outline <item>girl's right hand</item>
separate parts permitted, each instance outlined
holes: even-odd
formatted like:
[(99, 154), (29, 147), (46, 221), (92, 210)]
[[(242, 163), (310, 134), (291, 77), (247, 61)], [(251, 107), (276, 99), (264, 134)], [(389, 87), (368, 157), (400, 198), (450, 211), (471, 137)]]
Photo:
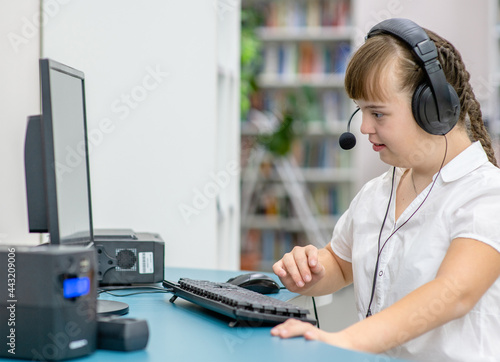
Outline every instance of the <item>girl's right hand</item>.
[(292, 292), (302, 293), (313, 286), (325, 276), (325, 268), (320, 262), (318, 256), (318, 250), (314, 245), (309, 245), (304, 247), (296, 247), (290, 252), (285, 254), (282, 258), (273, 265), (273, 271), (278, 276), (285, 287)]

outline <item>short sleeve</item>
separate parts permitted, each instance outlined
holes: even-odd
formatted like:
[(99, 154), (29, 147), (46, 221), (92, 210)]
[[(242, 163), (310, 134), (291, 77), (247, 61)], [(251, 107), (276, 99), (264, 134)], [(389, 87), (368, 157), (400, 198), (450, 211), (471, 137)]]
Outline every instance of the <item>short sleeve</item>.
[(337, 256), (344, 260), (348, 262), (352, 262), (352, 219), (350, 216), (349, 208), (340, 218), (336, 224), (334, 228), (332, 237), (331, 241), (331, 245), (332, 249)]
[(354, 215), (358, 215), (357, 219), (359, 222), (359, 215), (366, 215), (366, 204), (371, 205), (374, 201), (374, 195), (385, 194), (380, 192), (380, 188), (388, 187), (390, 190), (392, 179), (392, 167), (391, 170), (378, 177), (373, 179), (366, 183), (352, 200), (347, 211), (345, 211), (339, 219), (334, 228), (332, 238), (330, 243), (333, 251), (337, 256), (346, 261), (352, 263), (352, 255), (354, 240)]
[(491, 246), (495, 249), (500, 252), (500, 185), (494, 189), (489, 191), (479, 187), (480, 195), (476, 190), (475, 195), (457, 209), (453, 215), (450, 226), (452, 239), (461, 238), (471, 238), (485, 243)]

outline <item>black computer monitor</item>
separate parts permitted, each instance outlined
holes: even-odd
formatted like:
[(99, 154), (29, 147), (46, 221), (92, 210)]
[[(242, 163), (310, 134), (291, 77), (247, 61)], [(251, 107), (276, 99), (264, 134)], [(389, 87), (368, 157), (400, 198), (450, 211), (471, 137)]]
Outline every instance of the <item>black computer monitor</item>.
[[(40, 59), (40, 69), (42, 116), (29, 116), (25, 142), (25, 168), (28, 205), (29, 228), (31, 232), (49, 232), (50, 244), (81, 245), (93, 247), (94, 239), (91, 202), (89, 160), (85, 98), (84, 73), (80, 71), (50, 59)], [(128, 312), (128, 304), (120, 302), (99, 300), (97, 312), (101, 314), (124, 314)]]
[(40, 69), (42, 116), (32, 116), (28, 118), (25, 148), (25, 162), (30, 232), (49, 232), (50, 244), (89, 244), (93, 242), (93, 233), (88, 150), (85, 99), (84, 73), (50, 59), (40, 59)]

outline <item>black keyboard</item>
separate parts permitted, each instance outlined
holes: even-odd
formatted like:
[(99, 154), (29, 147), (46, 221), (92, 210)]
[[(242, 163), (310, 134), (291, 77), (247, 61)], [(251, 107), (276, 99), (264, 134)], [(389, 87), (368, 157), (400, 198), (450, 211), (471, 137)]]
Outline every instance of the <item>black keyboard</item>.
[(177, 284), (167, 281), (163, 281), (163, 286), (172, 290), (174, 295), (169, 301), (173, 303), (177, 297), (187, 300), (200, 306), (231, 318), (233, 321), (229, 324), (232, 326), (239, 322), (246, 322), (245, 325), (255, 326), (268, 325), (275, 325), (281, 323), (290, 318), (301, 320), (315, 325), (316, 321), (307, 317), (310, 310), (298, 307), (290, 303), (265, 295), (228, 283), (180, 278)]

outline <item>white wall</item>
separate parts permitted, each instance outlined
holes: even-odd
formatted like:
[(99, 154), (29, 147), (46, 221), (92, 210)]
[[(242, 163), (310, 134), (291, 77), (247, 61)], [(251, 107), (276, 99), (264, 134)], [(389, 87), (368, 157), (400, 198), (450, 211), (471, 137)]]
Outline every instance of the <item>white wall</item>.
[[(241, 26), (240, 11), (241, 4), (239, 0), (218, 0), (217, 29), (217, 112), (216, 169), (220, 171), (225, 170), (231, 166), (240, 164), (240, 31)], [(218, 214), (217, 221), (218, 264), (220, 268), (236, 270), (240, 268), (240, 181), (240, 167), (237, 171), (233, 173), (229, 183), (220, 189), (217, 199), (217, 206)]]
[(37, 244), (40, 238), (36, 235), (29, 235), (28, 228), (24, 174), (24, 141), (27, 115), (40, 114), (38, 73), (39, 43), (39, 28), (36, 21), (39, 13), (39, 1), (35, 0), (17, 1), (9, 1), (1, 0), (0, 5), (0, 52), (1, 56), (0, 67), (0, 243), (21, 244)]
[(89, 131), (92, 148), (90, 161), (91, 169), (93, 215), (95, 228), (123, 227), (141, 231), (159, 232), (166, 243), (166, 262), (168, 266), (216, 267), (216, 211), (214, 198), (209, 198), (198, 214), (186, 219), (179, 211), (180, 204), (191, 205), (195, 189), (202, 191), (215, 168), (216, 68), (216, 10), (213, 3), (201, 0), (187, 2), (171, 0), (129, 1), (118, 0), (104, 1), (71, 1), (44, 27), (42, 55), (85, 71)]

